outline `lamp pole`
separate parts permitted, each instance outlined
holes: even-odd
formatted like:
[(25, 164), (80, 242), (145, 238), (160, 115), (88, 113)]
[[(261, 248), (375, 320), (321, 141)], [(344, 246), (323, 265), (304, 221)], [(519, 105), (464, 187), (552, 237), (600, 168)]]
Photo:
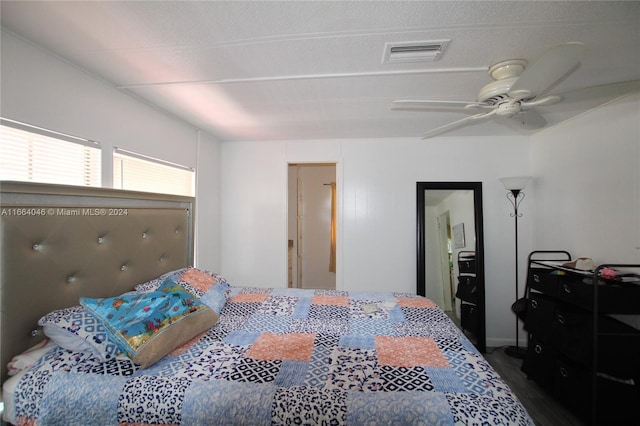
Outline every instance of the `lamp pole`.
[[(521, 189), (510, 189), (506, 196), (513, 206), (513, 213), (509, 214), (514, 217), (515, 229), (515, 300), (518, 300), (519, 295), (518, 290), (519, 272), (518, 267), (518, 217), (522, 215), (518, 211), (518, 206), (525, 196)], [(510, 356), (517, 358), (524, 359), (526, 354), (526, 348), (519, 348), (519, 328), (518, 317), (516, 314), (516, 342), (515, 346), (510, 346), (505, 349), (505, 353)]]

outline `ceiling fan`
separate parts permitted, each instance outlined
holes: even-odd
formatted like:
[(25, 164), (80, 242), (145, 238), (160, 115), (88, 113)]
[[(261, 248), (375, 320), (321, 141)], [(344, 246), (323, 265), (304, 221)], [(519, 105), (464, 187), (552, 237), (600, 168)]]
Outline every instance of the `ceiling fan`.
[(392, 102), (392, 108), (410, 109), (414, 108), (439, 107), (461, 108), (466, 110), (479, 109), (484, 111), (431, 130), (422, 135), (424, 139), (467, 125), (498, 117), (513, 119), (526, 128), (533, 129), (544, 127), (547, 121), (536, 111), (537, 108), (555, 104), (563, 100), (561, 96), (547, 94), (551, 88), (577, 68), (584, 52), (584, 44), (576, 42), (570, 42), (555, 46), (548, 50), (536, 61), (530, 65), (524, 59), (513, 59), (500, 62), (489, 68), (488, 72), (494, 81), (482, 87), (475, 102), (470, 102), (415, 100), (398, 100)]

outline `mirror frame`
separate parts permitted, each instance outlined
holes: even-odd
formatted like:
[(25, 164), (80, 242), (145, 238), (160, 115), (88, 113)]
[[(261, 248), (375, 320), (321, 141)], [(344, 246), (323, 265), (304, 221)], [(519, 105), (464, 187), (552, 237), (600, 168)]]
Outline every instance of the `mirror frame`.
[(475, 242), (477, 269), (476, 275), (478, 288), (478, 333), (474, 336), (478, 339), (474, 346), (482, 353), (486, 353), (486, 323), (485, 290), (484, 255), (483, 222), (482, 182), (416, 182), (417, 196), (417, 295), (426, 296), (425, 258), (426, 250), (425, 209), (425, 190), (472, 190), (474, 202)]

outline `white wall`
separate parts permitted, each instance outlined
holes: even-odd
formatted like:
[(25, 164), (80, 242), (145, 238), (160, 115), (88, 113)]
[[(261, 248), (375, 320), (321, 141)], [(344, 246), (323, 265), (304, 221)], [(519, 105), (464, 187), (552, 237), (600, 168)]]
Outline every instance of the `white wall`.
[(217, 209), (219, 178), (219, 144), (211, 137), (185, 122), (158, 110), (123, 92), (111, 85), (47, 53), (3, 29), (1, 36), (0, 101), (0, 116), (99, 142), (103, 150), (103, 186), (110, 187), (112, 166), (111, 153), (115, 146), (198, 169), (197, 208), (196, 217), (198, 230), (197, 265), (216, 270), (219, 266), (218, 231), (219, 221)]
[(197, 182), (196, 193), (196, 256), (195, 263), (200, 268), (216, 272), (221, 269), (220, 224), (220, 201), (221, 179), (220, 167), (221, 155), (220, 143), (206, 132), (198, 132), (198, 138), (196, 158), (197, 162), (196, 171)]
[[(487, 312), (487, 330), (490, 345), (512, 343), (514, 333), (510, 306), (514, 299), (513, 219), (509, 215), (511, 210), (499, 177), (529, 174), (529, 138), (515, 136), (498, 138), (460, 138), (442, 137), (425, 141), (418, 139), (390, 139), (368, 140), (222, 143), (221, 241), (222, 273), (235, 285), (271, 287), (286, 287), (287, 278), (287, 164), (299, 162), (337, 162), (338, 220), (337, 287), (341, 290), (372, 291), (385, 290), (416, 293), (416, 181), (483, 181)], [(520, 229), (521, 250), (525, 254), (531, 246), (531, 222), (523, 218)], [(528, 203), (521, 208), (524, 215), (530, 215)], [(522, 261), (522, 286), (524, 286), (524, 261)]]
[(535, 208), (535, 234), (534, 245), (536, 249), (566, 249), (576, 257), (581, 256), (591, 257), (597, 263), (614, 262), (619, 263), (640, 262), (640, 95), (635, 93), (609, 105), (579, 116), (574, 119), (540, 133), (532, 138), (532, 172), (534, 176)]

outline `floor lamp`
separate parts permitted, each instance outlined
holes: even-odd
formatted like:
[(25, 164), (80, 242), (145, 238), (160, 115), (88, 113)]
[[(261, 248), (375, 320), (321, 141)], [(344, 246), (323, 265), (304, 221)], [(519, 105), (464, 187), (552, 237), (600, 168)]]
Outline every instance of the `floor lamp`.
[[(511, 177), (500, 179), (507, 191), (506, 197), (511, 203), (513, 207), (513, 212), (509, 215), (515, 219), (515, 300), (519, 299), (518, 280), (519, 276), (518, 271), (518, 217), (523, 215), (518, 212), (518, 208), (525, 195), (523, 191), (530, 177)], [(521, 359), (525, 358), (526, 352), (526, 348), (520, 348), (519, 343), (519, 319), (516, 314), (516, 342), (515, 346), (510, 346), (505, 349), (505, 353), (510, 356)]]

